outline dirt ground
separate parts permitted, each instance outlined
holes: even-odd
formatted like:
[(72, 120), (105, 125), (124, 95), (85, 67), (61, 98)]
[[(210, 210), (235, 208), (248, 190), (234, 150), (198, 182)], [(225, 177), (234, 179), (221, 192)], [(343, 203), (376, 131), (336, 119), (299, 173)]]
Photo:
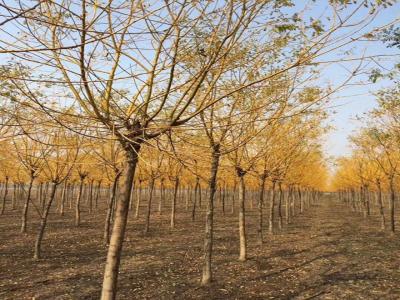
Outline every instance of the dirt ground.
[[(200, 287), (201, 264), (204, 211), (193, 224), (189, 213), (178, 207), (177, 228), (172, 231), (168, 229), (169, 219), (166, 211), (162, 216), (152, 215), (151, 234), (143, 236), (144, 219), (135, 220), (131, 212), (120, 270), (118, 299), (400, 299), (400, 240), (398, 235), (392, 236), (379, 230), (379, 218), (373, 215), (367, 220), (360, 215), (350, 211), (344, 205), (333, 199), (326, 198), (303, 214), (295, 217), (292, 223), (273, 236), (266, 236), (262, 247), (256, 243), (256, 210), (247, 210), (248, 254), (250, 259), (243, 263), (238, 261), (238, 243), (237, 216), (229, 212), (224, 216), (216, 207), (215, 228), (215, 241), (213, 261), (214, 281), (209, 287)], [(80, 228), (74, 228), (72, 212), (68, 210), (64, 218), (52, 213), (43, 244), (43, 259), (36, 261), (32, 260), (33, 246), (38, 219), (32, 208), (27, 235), (19, 235), (20, 210), (6, 212), (6, 216), (0, 216), (0, 299), (99, 299), (106, 251), (102, 243), (102, 232), (104, 220), (104, 213), (89, 214), (84, 211), (82, 217), (83, 223)]]

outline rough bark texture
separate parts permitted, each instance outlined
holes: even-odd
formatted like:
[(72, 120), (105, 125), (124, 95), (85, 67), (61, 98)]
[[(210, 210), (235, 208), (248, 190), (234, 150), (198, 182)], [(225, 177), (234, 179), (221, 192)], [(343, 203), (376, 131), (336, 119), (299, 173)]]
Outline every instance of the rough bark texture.
[[(213, 148), (209, 184), (209, 192), (206, 211), (205, 229), (204, 246), (203, 266), (201, 284), (205, 285), (209, 284), (212, 280), (212, 276), (211, 263), (212, 259), (213, 237), (213, 219), (214, 201), (216, 190), (217, 180), (218, 166), (219, 168), (220, 150), (219, 145), (215, 145)], [(195, 198), (194, 202), (197, 200)]]
[(38, 234), (35, 241), (34, 252), (34, 259), (40, 259), (41, 257), (41, 244), (44, 234), (47, 223), (48, 215), (52, 204), (55, 197), (57, 187), (57, 183), (53, 182), (54, 183), (51, 183), (50, 193), (50, 197), (48, 201), (43, 214), (41, 218), (40, 228), (39, 229)]
[(103, 236), (103, 241), (105, 245), (108, 245), (110, 241), (110, 230), (112, 214), (112, 210), (116, 196), (116, 191), (118, 183), (121, 173), (117, 173), (114, 179), (111, 192), (110, 199), (108, 203), (106, 218)]
[(134, 176), (138, 158), (137, 155), (140, 149), (140, 145), (136, 144), (130, 146), (126, 151), (126, 160), (123, 177), (124, 177), (124, 182), (122, 188), (122, 197), (118, 197), (117, 200), (115, 215), (115, 219), (108, 249), (101, 295), (101, 300), (106, 300), (115, 299), (117, 290), (117, 283), (120, 261), (122, 252), (122, 248), (128, 216), (130, 199)]

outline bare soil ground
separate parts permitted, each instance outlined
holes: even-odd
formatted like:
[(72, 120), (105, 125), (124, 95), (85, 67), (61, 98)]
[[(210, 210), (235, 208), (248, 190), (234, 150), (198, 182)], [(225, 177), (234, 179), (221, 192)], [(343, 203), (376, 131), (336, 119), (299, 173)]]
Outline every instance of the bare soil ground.
[[(133, 212), (130, 217), (119, 278), (118, 299), (400, 299), (400, 240), (398, 235), (392, 236), (379, 230), (379, 220), (377, 216), (371, 216), (368, 221), (334, 199), (327, 198), (301, 215), (296, 216), (292, 223), (273, 236), (266, 236), (262, 247), (256, 243), (256, 210), (247, 210), (248, 251), (250, 259), (243, 263), (238, 261), (238, 243), (237, 216), (228, 212), (224, 217), (218, 207), (215, 220), (214, 282), (208, 287), (200, 287), (202, 244), (204, 218), (203, 211), (194, 223), (190, 220), (190, 213), (179, 207), (177, 217), (177, 228), (172, 231), (168, 229), (169, 221), (167, 210), (163, 215), (152, 214), (151, 234), (143, 236), (144, 217), (134, 220)], [(28, 235), (19, 235), (20, 210), (7, 211), (5, 216), (0, 216), (0, 299), (99, 299), (106, 251), (102, 243), (102, 232), (104, 220), (104, 213), (89, 214), (83, 211), (83, 225), (79, 228), (74, 228), (72, 211), (68, 211), (63, 218), (52, 212), (43, 244), (43, 259), (36, 261), (32, 260), (33, 246), (38, 220), (32, 208)]]

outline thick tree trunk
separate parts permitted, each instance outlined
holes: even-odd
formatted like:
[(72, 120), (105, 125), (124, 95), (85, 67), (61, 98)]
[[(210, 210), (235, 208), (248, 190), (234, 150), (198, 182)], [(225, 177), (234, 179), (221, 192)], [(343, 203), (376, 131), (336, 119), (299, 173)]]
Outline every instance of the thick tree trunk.
[(80, 181), (79, 191), (77, 199), (75, 205), (75, 226), (80, 226), (80, 220), (81, 222), (80, 213), (80, 205), (82, 197), (83, 192), (84, 178), (81, 178)]
[(31, 195), (34, 178), (35, 177), (31, 176), (28, 189), (27, 195), (24, 206), (22, 216), (21, 233), (26, 233), (27, 222), (28, 212)]
[(269, 226), (268, 231), (269, 229), (269, 234), (274, 234), (274, 219), (275, 201), (275, 196), (276, 192), (275, 190), (276, 182), (274, 179), (272, 182), (271, 198), (270, 202), (269, 221)]
[(264, 173), (260, 178), (259, 192), (258, 209), (258, 230), (257, 228), (258, 240), (261, 245), (263, 242), (263, 206), (265, 189), (265, 185), (266, 177)]
[(174, 187), (174, 193), (172, 198), (171, 209), (171, 219), (170, 226), (172, 230), (175, 226), (176, 205), (176, 203), (177, 197), (179, 185), (179, 178), (177, 177), (175, 178), (174, 179), (175, 184)]
[(104, 300), (112, 300), (116, 298), (117, 286), (117, 282), (122, 248), (128, 216), (130, 199), (134, 176), (138, 158), (138, 154), (140, 149), (140, 145), (136, 144), (134, 145), (128, 145), (135, 148), (134, 149), (130, 148), (127, 150), (126, 157), (127, 160), (125, 165), (123, 177), (124, 179), (124, 183), (122, 189), (122, 197), (118, 197), (115, 214), (115, 219), (110, 240), (110, 244), (108, 250), (102, 288), (101, 299)]
[(149, 196), (148, 199), (146, 216), (145, 233), (147, 234), (150, 230), (150, 225), (151, 207), (153, 194), (155, 182), (155, 178), (152, 178), (150, 184)]
[[(213, 238), (213, 221), (214, 201), (216, 190), (217, 180), (217, 176), (219, 165), (220, 153), (220, 149), (219, 145), (214, 145), (213, 148), (211, 166), (209, 184), (209, 192), (206, 211), (205, 230), (204, 243), (204, 247), (203, 266), (201, 284), (205, 285), (209, 284), (212, 280), (212, 273), (211, 266), (212, 260)], [(198, 186), (198, 180), (195, 185)], [(195, 196), (194, 203), (197, 200)], [(192, 218), (194, 215), (192, 211)]]
[(238, 173), (239, 181), (239, 231), (240, 249), (239, 260), (242, 261), (246, 261), (247, 257), (247, 249), (245, 219), (245, 184), (244, 180), (245, 172), (241, 169), (240, 169), (236, 172)]
[(39, 229), (37, 237), (35, 242), (34, 253), (34, 259), (40, 259), (41, 257), (41, 244), (44, 234), (50, 209), (53, 201), (55, 197), (57, 187), (57, 183), (52, 182), (54, 183), (51, 184), (50, 196), (41, 219), (40, 229)]
[(112, 215), (113, 208), (116, 196), (117, 187), (118, 183), (121, 173), (117, 173), (114, 178), (114, 179), (111, 191), (110, 199), (108, 203), (108, 205), (106, 217), (104, 230), (103, 237), (103, 241), (105, 245), (108, 245), (110, 241), (110, 231)]
[(5, 211), (6, 201), (6, 200), (8, 193), (8, 186), (9, 178), (7, 175), (5, 178), (4, 192), (2, 204), (1, 215), (3, 215)]

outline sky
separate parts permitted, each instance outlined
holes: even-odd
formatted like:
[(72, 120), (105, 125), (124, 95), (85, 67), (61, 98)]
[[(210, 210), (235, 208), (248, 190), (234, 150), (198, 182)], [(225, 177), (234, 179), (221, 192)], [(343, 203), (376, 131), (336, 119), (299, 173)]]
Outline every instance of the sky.
[[(387, 80), (381, 80), (374, 84), (368, 80), (367, 74), (356, 78), (352, 83), (367, 83), (364, 85), (353, 85), (333, 95), (328, 106), (330, 112), (329, 123), (333, 128), (326, 137), (324, 147), (326, 156), (333, 158), (351, 154), (351, 148), (348, 140), (349, 136), (357, 131), (361, 124), (356, 118), (376, 107), (376, 102), (373, 93), (392, 84)], [(357, 43), (353, 50), (353, 57), (360, 56), (363, 52), (367, 55), (386, 54), (394, 54), (398, 56), (383, 59), (379, 62), (386, 66), (393, 66), (396, 62), (400, 62), (400, 53), (398, 49), (389, 49), (381, 42), (365, 41), (367, 42)], [(350, 63), (335, 63), (328, 66), (321, 74), (320, 81), (325, 83), (328, 82), (335, 86), (339, 84), (348, 73), (346, 70), (355, 66), (358, 62)], [(374, 28), (387, 24), (394, 20), (399, 21), (400, 15), (400, 1), (388, 9), (383, 10), (365, 30), (367, 32)], [(319, 1), (320, 5), (312, 12), (313, 17), (321, 14), (325, 11), (327, 0), (325, 1)], [(334, 54), (322, 58), (322, 60), (334, 60), (337, 56)], [(304, 5), (305, 1), (296, 1), (296, 5)], [(367, 67), (368, 68), (377, 66), (370, 63)]]
[[(390, 85), (390, 82), (384, 81), (380, 81), (375, 84), (368, 82), (368, 76), (364, 75), (355, 79), (354, 84), (358, 81), (366, 82), (369, 84), (361, 86), (354, 85), (336, 93), (332, 96), (328, 105), (330, 113), (329, 123), (333, 128), (325, 138), (324, 149), (327, 157), (336, 157), (351, 154), (351, 149), (347, 138), (358, 129), (361, 124), (355, 118), (372, 109), (376, 104), (373, 93), (386, 86)], [(336, 86), (340, 84), (348, 74), (348, 70), (355, 66), (358, 62), (354, 62), (325, 64), (318, 80), (322, 87), (327, 85)], [(354, 51), (349, 57), (359, 57), (363, 52), (367, 55), (386, 54), (399, 54), (396, 58), (382, 63), (388, 65), (393, 65), (396, 59), (400, 63), (400, 54), (398, 49), (389, 49), (380, 42), (375, 42), (367, 41), (355, 44), (355, 49), (344, 49)], [(324, 18), (327, 13), (328, 0), (320, 0), (315, 2), (311, 0), (294, 0), (295, 4), (292, 10), (297, 12), (303, 8), (310, 2), (312, 9), (305, 13), (305, 17), (309, 18), (311, 16), (315, 19), (320, 18), (323, 23), (328, 21)], [(391, 7), (380, 12), (371, 24), (365, 28), (365, 32), (369, 32), (376, 27), (383, 25), (400, 18), (400, 0), (398, 3)], [(323, 61), (337, 60), (342, 51), (335, 51), (335, 52), (319, 58)], [(355, 7), (349, 6), (348, 12)], [(360, 14), (365, 16), (365, 10)], [(366, 67), (375, 67), (371, 64)], [(345, 15), (346, 11), (342, 13)]]

